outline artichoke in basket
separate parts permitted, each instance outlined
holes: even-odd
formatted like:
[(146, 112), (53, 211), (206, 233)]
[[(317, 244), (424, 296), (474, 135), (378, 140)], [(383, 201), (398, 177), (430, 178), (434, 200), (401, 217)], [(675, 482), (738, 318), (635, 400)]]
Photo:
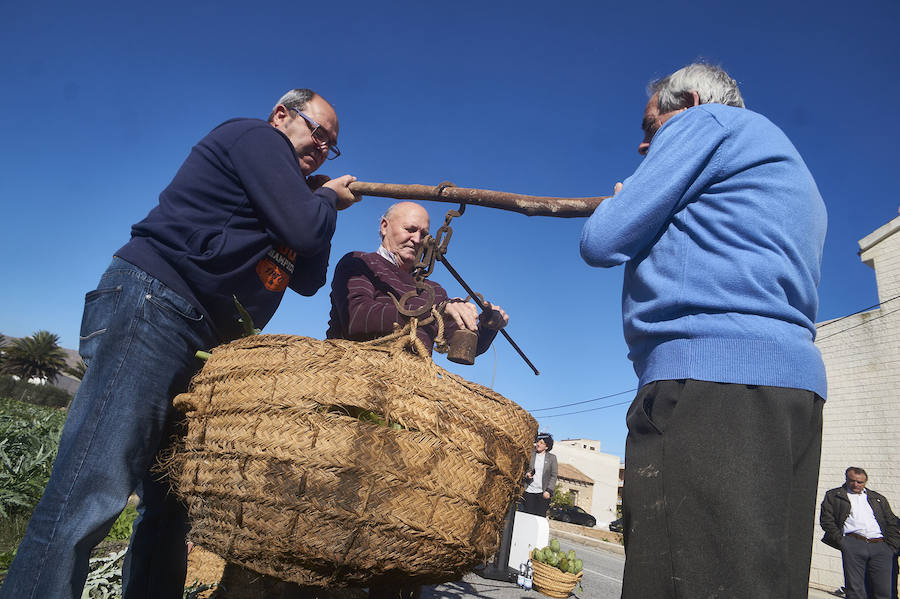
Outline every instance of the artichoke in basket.
[(540, 549), (535, 549), (532, 554), (533, 559), (557, 568), (562, 572), (572, 574), (577, 574), (583, 570), (583, 560), (577, 557), (575, 550), (571, 549), (566, 552), (562, 551), (558, 539), (552, 539), (547, 547)]

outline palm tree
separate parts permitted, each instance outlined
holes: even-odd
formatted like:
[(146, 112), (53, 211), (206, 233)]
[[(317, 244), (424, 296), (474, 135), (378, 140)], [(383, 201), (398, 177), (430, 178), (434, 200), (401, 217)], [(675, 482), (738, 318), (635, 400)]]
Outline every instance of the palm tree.
[(35, 333), (31, 336), (16, 340), (6, 349), (2, 366), (4, 372), (15, 375), (26, 381), (30, 379), (41, 379), (45, 381), (50, 381), (58, 375), (66, 366), (64, 353), (58, 344), (59, 336), (43, 330)]

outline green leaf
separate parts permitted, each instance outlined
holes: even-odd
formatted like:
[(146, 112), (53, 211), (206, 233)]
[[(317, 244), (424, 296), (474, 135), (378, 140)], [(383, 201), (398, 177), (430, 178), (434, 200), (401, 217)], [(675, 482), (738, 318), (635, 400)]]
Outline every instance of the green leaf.
[(237, 320), (243, 328), (244, 336), (256, 335), (261, 333), (261, 329), (255, 328), (252, 318), (247, 310), (244, 308), (235, 295), (233, 295), (233, 299), (236, 309), (241, 317)]

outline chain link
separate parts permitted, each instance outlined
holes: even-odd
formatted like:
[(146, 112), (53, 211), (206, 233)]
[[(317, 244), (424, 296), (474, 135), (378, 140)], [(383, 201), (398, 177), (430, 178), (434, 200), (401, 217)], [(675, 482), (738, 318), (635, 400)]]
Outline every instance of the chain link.
[[(410, 291), (406, 293), (398, 300), (394, 295), (390, 294), (399, 312), (404, 315), (412, 318), (416, 318), (430, 312), (434, 306), (435, 297), (433, 288), (424, 281), (432, 274), (436, 262), (446, 253), (453, 231), (450, 225), (453, 218), (464, 215), (466, 204), (461, 204), (458, 210), (451, 210), (447, 212), (444, 223), (436, 232), (435, 236), (426, 235), (417, 251), (415, 263), (411, 272), (415, 283), (415, 291)], [(406, 307), (408, 301), (414, 297), (420, 297), (424, 295), (427, 299), (424, 305), (414, 310)], [(443, 182), (436, 187), (435, 194), (439, 196), (443, 189), (456, 186), (450, 182)]]
[[(423, 326), (440, 317), (443, 307), (434, 310), (434, 301), (435, 297), (433, 288), (424, 281), (434, 270), (435, 261), (441, 261), (450, 273), (466, 290), (471, 298), (482, 311), (481, 317), (486, 318), (488, 326), (496, 328), (502, 326), (498, 313), (476, 292), (467, 284), (450, 264), (445, 256), (453, 231), (450, 225), (452, 219), (463, 215), (467, 204), (461, 203), (458, 210), (451, 210), (446, 213), (444, 223), (436, 232), (435, 237), (428, 235), (424, 238), (417, 252), (412, 274), (415, 282), (415, 290), (407, 292), (398, 300), (394, 295), (389, 293), (399, 312), (411, 318), (417, 318), (431, 311), (431, 316), (417, 322), (418, 326)], [(536, 376), (540, 373), (503, 327), (498, 330), (533, 371)], [(405, 304), (414, 297), (420, 297), (424, 294), (427, 298), (425, 305), (415, 310), (405, 308)], [(438, 198), (446, 187), (455, 187), (451, 182), (443, 182), (434, 189), (434, 196)]]

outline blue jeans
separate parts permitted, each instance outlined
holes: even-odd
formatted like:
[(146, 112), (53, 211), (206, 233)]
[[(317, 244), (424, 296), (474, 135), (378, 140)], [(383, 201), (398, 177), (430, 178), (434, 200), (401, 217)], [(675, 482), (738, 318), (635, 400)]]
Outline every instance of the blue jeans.
[(169, 442), (177, 420), (171, 398), (185, 390), (191, 377), (202, 364), (194, 355), (198, 349), (210, 349), (217, 340), (205, 318), (192, 305), (150, 275), (122, 259), (114, 258), (95, 291), (87, 293), (81, 329), (80, 353), (89, 366), (68, 412), (51, 478), (34, 513), (0, 593), (2, 599), (80, 598), (89, 567), (90, 551), (104, 538), (135, 489), (141, 498), (123, 573), (123, 597), (182, 598), (186, 565), (185, 535), (188, 527), (185, 509), (167, 490), (167, 483), (148, 472), (158, 451)]

